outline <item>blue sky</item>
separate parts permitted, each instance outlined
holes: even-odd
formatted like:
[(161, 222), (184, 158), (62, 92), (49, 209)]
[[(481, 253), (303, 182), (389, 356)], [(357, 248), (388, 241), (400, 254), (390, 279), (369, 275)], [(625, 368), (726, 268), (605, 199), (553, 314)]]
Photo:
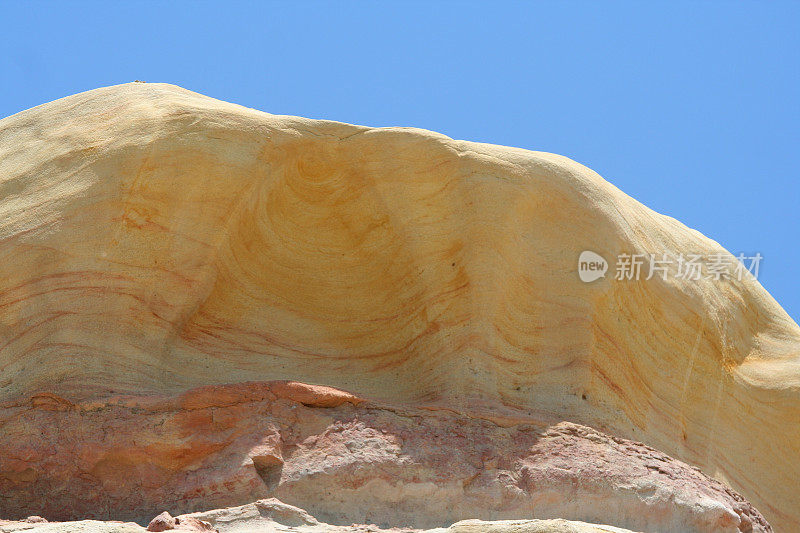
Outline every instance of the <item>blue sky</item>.
[(405, 2), (215, 3), (197, 2), (28, 2), (0, 0), (0, 117), (88, 89), (136, 80), (170, 82), (221, 99), (271, 112), (378, 126), (402, 125), (428, 128), (456, 138), (509, 145), (564, 154), (592, 168), (633, 197), (719, 241), (733, 253), (762, 253), (760, 281), (796, 320), (800, 320), (798, 269), (800, 262), (800, 186), (797, 163), (800, 140), (800, 2), (549, 2), (539, 3)]

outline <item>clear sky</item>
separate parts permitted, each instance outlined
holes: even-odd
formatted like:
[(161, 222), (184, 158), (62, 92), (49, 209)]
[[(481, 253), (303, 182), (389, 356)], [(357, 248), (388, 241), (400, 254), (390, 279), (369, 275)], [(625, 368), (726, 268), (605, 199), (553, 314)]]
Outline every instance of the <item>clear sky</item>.
[(0, 117), (84, 90), (136, 80), (173, 83), (214, 97), (270, 112), (377, 126), (418, 126), (459, 138), (564, 154), (586, 165), (646, 205), (703, 232), (734, 253), (763, 254), (759, 280), (795, 319), (800, 321), (800, 182), (797, 177), (800, 140), (800, 2), (496, 2), (251, 2), (29, 2), (0, 0)]

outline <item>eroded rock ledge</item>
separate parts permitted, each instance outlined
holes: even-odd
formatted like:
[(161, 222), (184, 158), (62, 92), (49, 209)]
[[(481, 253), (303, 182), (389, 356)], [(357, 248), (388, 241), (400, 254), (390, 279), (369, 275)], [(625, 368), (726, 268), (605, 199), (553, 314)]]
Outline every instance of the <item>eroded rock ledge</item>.
[(570, 519), (633, 529), (664, 532), (717, 531), (771, 531), (761, 514), (738, 494), (694, 468), (644, 445), (574, 423), (549, 421), (522, 410), (497, 422), (471, 413), (369, 401), (332, 388), (280, 381), (202, 387), (177, 396), (125, 396), (75, 402), (52, 395), (37, 395), (27, 401), (4, 405), (0, 434), (0, 516), (19, 519), (35, 514), (51, 520), (101, 519), (132, 520), (144, 525), (162, 509), (176, 515), (204, 509), (234, 507), (271, 496), (306, 510), (322, 522), (342, 526), (361, 522), (381, 527), (442, 528), (466, 518), (493, 520), (529, 518)]

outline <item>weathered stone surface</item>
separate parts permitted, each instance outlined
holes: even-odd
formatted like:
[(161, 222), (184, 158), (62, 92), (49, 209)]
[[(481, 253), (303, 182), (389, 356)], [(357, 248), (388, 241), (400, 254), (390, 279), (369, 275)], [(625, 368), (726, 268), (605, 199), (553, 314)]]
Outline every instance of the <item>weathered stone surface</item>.
[(629, 533), (629, 531), (619, 528), (558, 519), (549, 520), (500, 521), (492, 522), (473, 520), (460, 522), (445, 530), (449, 533)]
[(0, 521), (0, 533), (15, 533), (19, 532), (32, 533), (146, 533), (146, 529), (135, 523), (111, 522), (107, 522), (92, 520), (80, 520), (82, 521), (57, 522), (42, 524), (20, 522)]
[[(168, 531), (215, 531), (219, 533), (276, 533), (280, 532), (293, 533), (507, 533), (633, 533), (626, 529), (559, 519), (549, 520), (486, 521), (473, 520), (461, 521), (447, 528), (437, 528), (425, 531), (406, 528), (382, 528), (372, 525), (362, 525), (338, 526), (319, 522), (305, 511), (272, 498), (237, 507), (209, 511), (179, 516), (176, 523), (171, 522)], [(152, 530), (143, 528), (135, 523), (105, 522), (89, 520), (66, 522), (57, 522), (45, 525), (0, 520), (0, 533), (144, 533)]]
[[(222, 533), (243, 533), (253, 531), (271, 531), (273, 527), (277, 531), (294, 531), (311, 533), (334, 532), (368, 533), (373, 532), (405, 532), (420, 531), (403, 528), (394, 528), (386, 529), (371, 525), (335, 526), (319, 522), (303, 510), (286, 504), (273, 498), (234, 508), (223, 509), (189, 515), (186, 517), (199, 517), (208, 521)], [(458, 522), (447, 528), (438, 528), (427, 530), (421, 533), (630, 533), (629, 530), (613, 527), (559, 519), (551, 520), (537, 520), (500, 521), (488, 521), (470, 520)]]
[[(65, 495), (72, 489), (74, 513), (112, 512), (111, 501), (132, 513), (161, 511), (177, 492), (186, 503), (236, 499), (284, 482), (304, 491), (285, 450), (270, 452), (279, 433), (244, 414), (218, 419), (244, 394), (260, 394), (261, 388), (212, 388), (182, 396), (187, 405), (174, 407), (170, 396), (195, 388), (248, 381), (285, 380), (331, 386), (385, 402), (463, 413), (447, 424), (471, 426), (462, 416), (487, 417), (516, 431), (530, 413), (547, 420), (567, 420), (639, 441), (692, 465), (743, 493), (782, 531), (794, 531), (800, 522), (800, 329), (755, 280), (667, 279), (581, 283), (575, 269), (580, 251), (591, 249), (610, 259), (621, 253), (727, 254), (717, 243), (637, 203), (584, 166), (551, 154), (453, 140), (430, 132), (405, 128), (377, 129), (261, 113), (164, 84), (127, 84), (72, 96), (0, 120), (0, 402), (0, 495), (0, 514), (38, 512), (37, 504), (67, 515)], [(256, 402), (273, 405), (302, 394), (300, 405), (356, 410), (351, 396), (284, 383)], [(211, 484), (201, 461), (235, 449), (217, 475), (234, 485), (229, 493)], [(246, 456), (232, 419), (256, 430), (253, 459)], [(705, 519), (732, 520), (730, 501), (722, 509), (698, 507)], [(403, 469), (380, 438), (376, 457), (390, 469)], [(388, 502), (392, 490), (377, 479), (369, 492)], [(348, 430), (366, 439), (358, 425), (331, 432), (346, 447)], [(127, 403), (109, 406), (109, 395), (141, 395)], [(192, 428), (210, 423), (225, 429), (198, 436)], [(431, 480), (415, 484), (419, 500), (437, 484)], [(509, 493), (536, 494), (515, 479)], [(252, 465), (253, 477), (241, 477), (238, 461)], [(498, 487), (491, 506), (511, 496)], [(446, 462), (457, 451), (432, 455)], [(173, 424), (156, 430), (159, 417)]]
[[(613, 437), (585, 426), (534, 417), (526, 411), (507, 412), (502, 418), (437, 408), (419, 408), (364, 400), (334, 389), (282, 382), (256, 382), (225, 386), (206, 386), (175, 397), (149, 395), (78, 401), (66, 409), (50, 409), (58, 400), (32, 407), (29, 403), (6, 407), (3, 428), (6, 447), (0, 458), (0, 515), (37, 513), (51, 519), (112, 518), (149, 522), (155, 510), (171, 505), (158, 522), (171, 525), (169, 516), (209, 507), (223, 509), (271, 496), (310, 512), (302, 514), (283, 504), (256, 502), (247, 512), (291, 526), (313, 525), (318, 519), (329, 524), (346, 525), (356, 523), (423, 528), (443, 527), (463, 519), (562, 518), (660, 532), (709, 532), (770, 531), (765, 519), (741, 496), (697, 470), (640, 443)], [(334, 407), (316, 407), (316, 398), (348, 398)], [(217, 526), (216, 512), (193, 515)]]
[(147, 531), (156, 532), (161, 532), (175, 529), (177, 524), (175, 518), (170, 515), (167, 511), (164, 511), (149, 522), (147, 529)]
[[(178, 522), (170, 531), (216, 531), (220, 533), (276, 533), (280, 532), (293, 533), (507, 533), (633, 533), (628, 530), (613, 527), (559, 519), (551, 520), (485, 521), (473, 520), (461, 521), (447, 528), (437, 528), (424, 531), (406, 528), (382, 528), (372, 525), (337, 526), (320, 522), (303, 510), (283, 503), (273, 498), (233, 508), (220, 509), (176, 517)], [(149, 530), (132, 523), (86, 521), (60, 522), (44, 525), (0, 521), (0, 533), (26, 532), (31, 533), (144, 533)], [(194, 528), (197, 523), (204, 524), (199, 528)]]
[[(272, 499), (234, 508), (217, 510), (178, 517), (188, 524), (198, 520), (198, 515), (215, 521), (214, 529), (220, 533), (370, 533), (577, 533), (634, 533), (620, 528), (559, 519), (555, 520), (485, 521), (472, 520), (460, 522), (449, 527), (422, 531), (404, 528), (385, 529), (370, 525), (337, 526), (318, 522), (302, 510)], [(33, 533), (143, 533), (147, 530), (137, 525), (94, 521), (79, 521), (56, 523), (38, 527), (18, 522), (12, 523), (0, 521), (0, 533), (24, 532)], [(300, 525), (292, 525), (295, 517), (303, 517)], [(193, 531), (179, 526), (174, 531)], [(272, 512), (277, 510), (280, 515), (273, 520)]]

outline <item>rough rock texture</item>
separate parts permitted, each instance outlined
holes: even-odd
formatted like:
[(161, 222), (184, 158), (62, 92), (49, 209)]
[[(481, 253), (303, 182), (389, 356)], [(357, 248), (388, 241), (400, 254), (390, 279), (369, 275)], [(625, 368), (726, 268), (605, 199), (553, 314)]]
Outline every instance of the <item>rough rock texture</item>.
[(697, 470), (640, 443), (612, 437), (585, 426), (536, 418), (522, 411), (508, 412), (501, 418), (437, 408), (418, 408), (367, 401), (334, 389), (282, 382), (199, 387), (177, 397), (131, 396), (71, 403), (51, 395), (21, 404), (5, 406), (2, 427), (7, 445), (0, 459), (0, 514), (35, 515), (61, 520), (79, 517), (134, 520), (144, 524), (168, 501), (169, 511), (151, 522), (151, 531), (162, 531), (172, 515), (200, 508), (233, 506), (273, 495), (331, 524), (371, 523), (380, 526), (443, 527), (463, 519), (562, 518), (660, 532), (729, 532), (770, 530), (764, 518), (741, 496)]
[(175, 529), (177, 523), (174, 517), (173, 517), (166, 511), (153, 518), (148, 524), (147, 531), (156, 532), (160, 532)]
[(89, 520), (40, 524), (23, 521), (16, 522), (0, 520), (0, 533), (26, 532), (31, 533), (143, 533), (150, 531), (200, 532), (205, 531), (214, 531), (218, 533), (292, 533), (510, 533), (633, 533), (626, 529), (563, 519), (545, 520), (489, 521), (471, 520), (461, 521), (447, 528), (437, 528), (424, 531), (406, 528), (394, 528), (386, 529), (371, 525), (337, 526), (321, 522), (303, 510), (272, 498), (241, 506), (172, 517), (166, 511), (152, 520), (158, 523), (169, 523), (166, 529), (144, 528), (135, 523), (109, 522)]
[[(415, 530), (394, 528), (386, 529), (365, 525), (337, 526), (321, 523), (302, 509), (288, 505), (276, 499), (267, 499), (239, 507), (185, 515), (181, 519), (201, 519), (208, 522), (221, 533), (243, 533), (256, 530), (267, 530), (274, 526), (278, 531), (329, 532), (346, 532), (361, 533), (391, 531), (396, 532), (410, 532)], [(436, 528), (423, 533), (617, 533), (629, 533), (629, 530), (607, 526), (558, 519), (554, 520), (484, 521), (475, 520), (461, 521), (447, 528)]]
[[(588, 248), (610, 259), (621, 253), (726, 254), (718, 244), (638, 203), (583, 166), (551, 154), (458, 141), (431, 132), (402, 128), (379, 129), (272, 115), (211, 99), (173, 86), (139, 83), (89, 91), (0, 120), (0, 400), (9, 404), (0, 414), (0, 515), (23, 516), (21, 494), (32, 495), (29, 506), (73, 506), (91, 515), (115, 512), (103, 502), (129, 502), (128, 511), (145, 510), (143, 498), (161, 491), (169, 503), (172, 494), (209, 505), (225, 491), (198, 483), (198, 461), (228, 449), (235, 427), (197, 435), (194, 424), (230, 424), (203, 409), (152, 407), (148, 396), (179, 394), (195, 387), (248, 381), (289, 380), (333, 386), (382, 401), (463, 412), (452, 431), (468, 416), (516, 417), (521, 409), (552, 420), (567, 420), (639, 441), (697, 467), (746, 495), (782, 532), (800, 528), (800, 329), (754, 279), (615, 281), (609, 277), (584, 285), (575, 273), (578, 254)], [(285, 457), (265, 452), (252, 461), (263, 477), (234, 477), (233, 495), (276, 483), (270, 476)], [(536, 491), (517, 478), (485, 501), (525, 505)], [(391, 472), (410, 470), (383, 445), (377, 456)], [(109, 395), (136, 394), (145, 406), (109, 406)], [(418, 499), (428, 501), (426, 479), (442, 467), (423, 467)], [(165, 445), (153, 425), (160, 418), (173, 418)], [(282, 475), (302, 493), (305, 476), (288, 469)], [(236, 446), (220, 479), (240, 471)], [(254, 418), (239, 413), (237, 421), (270, 435)], [(386, 499), (392, 492), (378, 481), (368, 491)], [(522, 476), (521, 465), (497, 467)], [(620, 508), (636, 503), (623, 495)], [(683, 516), (682, 506), (664, 516)]]
[[(178, 533), (182, 531), (214, 531), (221, 533), (292, 533), (454, 533), (633, 533), (628, 530), (614, 527), (558, 519), (554, 520), (484, 521), (474, 520), (462, 521), (447, 528), (438, 528), (424, 531), (402, 528), (384, 529), (371, 525), (336, 526), (320, 522), (303, 510), (283, 503), (276, 499), (269, 499), (234, 508), (221, 509), (177, 517), (177, 522), (174, 527), (166, 530)], [(106, 522), (87, 520), (40, 525), (21, 522), (0, 521), (0, 533), (24, 532), (33, 533), (143, 533), (149, 531), (134, 523)]]

